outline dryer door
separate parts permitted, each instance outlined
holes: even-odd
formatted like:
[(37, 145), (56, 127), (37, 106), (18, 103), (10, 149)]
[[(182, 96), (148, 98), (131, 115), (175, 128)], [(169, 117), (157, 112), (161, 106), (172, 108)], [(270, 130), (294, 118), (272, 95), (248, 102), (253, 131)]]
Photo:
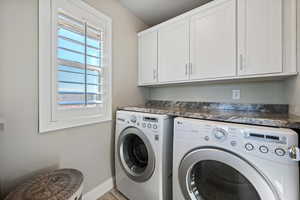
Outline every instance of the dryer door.
[(120, 162), (123, 169), (129, 178), (137, 182), (144, 182), (150, 179), (154, 173), (155, 167), (155, 155), (151, 144), (149, 140), (145, 134), (138, 128), (131, 127), (124, 130), (120, 135), (118, 141), (118, 153)]
[(235, 154), (222, 149), (210, 148), (204, 148), (202, 149), (198, 149), (186, 155), (182, 161), (179, 170), (179, 180), (181, 189), (186, 200), (279, 200), (278, 194), (268, 179), (246, 160)]

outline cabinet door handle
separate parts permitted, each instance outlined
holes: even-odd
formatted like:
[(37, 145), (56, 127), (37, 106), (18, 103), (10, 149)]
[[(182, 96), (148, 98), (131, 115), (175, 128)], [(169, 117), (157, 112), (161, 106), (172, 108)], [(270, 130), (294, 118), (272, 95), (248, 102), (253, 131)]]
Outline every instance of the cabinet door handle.
[(185, 75), (188, 75), (188, 65), (190, 64), (186, 64), (185, 67)]
[(244, 57), (241, 53), (240, 55), (240, 71), (243, 71), (244, 67)]
[(190, 69), (190, 74), (194, 73), (193, 72), (193, 67), (192, 63), (189, 63), (190, 68), (189, 71)]
[(156, 70), (157, 69), (153, 69), (153, 78), (155, 81), (157, 77)]

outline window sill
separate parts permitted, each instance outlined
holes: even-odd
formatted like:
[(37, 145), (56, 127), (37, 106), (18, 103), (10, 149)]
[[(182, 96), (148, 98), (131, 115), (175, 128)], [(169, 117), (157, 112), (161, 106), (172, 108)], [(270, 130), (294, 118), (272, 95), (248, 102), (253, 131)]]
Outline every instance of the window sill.
[(100, 124), (105, 123), (112, 122), (112, 118), (96, 118), (92, 119), (87, 119), (75, 121), (62, 121), (43, 123), (40, 122), (39, 125), (39, 132), (42, 133), (47, 133), (61, 130), (66, 129), (84, 126), (95, 124)]

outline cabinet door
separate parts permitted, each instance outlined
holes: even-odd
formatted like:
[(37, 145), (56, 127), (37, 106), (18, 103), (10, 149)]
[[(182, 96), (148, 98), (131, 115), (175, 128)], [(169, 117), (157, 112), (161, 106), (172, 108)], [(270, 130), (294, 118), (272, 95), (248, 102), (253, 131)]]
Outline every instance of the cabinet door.
[(139, 36), (139, 85), (156, 83), (157, 81), (157, 31), (153, 31), (155, 32), (151, 32), (143, 34)]
[(236, 76), (236, 62), (237, 50), (236, 46), (237, 42), (236, 30), (237, 26), (236, 19), (236, 0), (229, 0), (212, 3), (210, 7), (205, 8), (191, 18), (191, 42), (190, 46), (191, 58), (190, 79), (210, 79), (224, 77)]
[(158, 72), (159, 82), (171, 82), (188, 80), (188, 73), (187, 69), (189, 61), (189, 20), (185, 19), (170, 25), (161, 28), (158, 32)]
[(274, 73), (279, 73), (283, 71), (282, 54), (282, 4), (282, 0), (238, 0), (239, 6), (238, 10), (239, 14), (239, 60), (239, 75), (250, 75)]

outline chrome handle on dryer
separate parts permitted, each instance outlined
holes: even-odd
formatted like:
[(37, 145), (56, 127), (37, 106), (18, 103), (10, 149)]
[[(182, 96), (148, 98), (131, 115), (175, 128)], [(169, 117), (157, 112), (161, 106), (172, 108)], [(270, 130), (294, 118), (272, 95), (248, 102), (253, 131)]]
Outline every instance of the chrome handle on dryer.
[(300, 161), (300, 152), (299, 148), (295, 145), (292, 145), (288, 150), (288, 154), (290, 158), (294, 161)]

